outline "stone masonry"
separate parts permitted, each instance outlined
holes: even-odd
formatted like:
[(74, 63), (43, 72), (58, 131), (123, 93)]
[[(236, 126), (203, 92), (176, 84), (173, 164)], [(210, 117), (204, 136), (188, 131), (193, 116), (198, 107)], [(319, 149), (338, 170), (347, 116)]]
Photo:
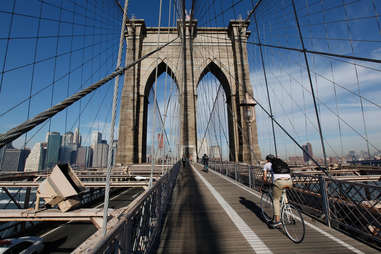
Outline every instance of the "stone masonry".
[[(211, 72), (221, 83), (226, 95), (228, 116), (230, 161), (250, 162), (250, 154), (249, 145), (251, 144), (253, 151), (253, 162), (259, 161), (260, 157), (257, 135), (257, 129), (254, 114), (254, 121), (249, 126), (244, 113), (245, 108), (241, 106), (247, 94), (252, 96), (253, 92), (250, 80), (246, 43), (250, 33), (247, 29), (249, 23), (242, 20), (232, 20), (227, 28), (213, 27), (197, 27), (197, 20), (185, 21), (185, 43), (182, 42), (184, 25), (182, 20), (177, 20), (177, 27), (161, 28), (158, 34), (158, 28), (145, 26), (144, 20), (138, 19), (132, 19), (127, 25), (126, 38), (127, 42), (126, 59), (127, 64), (131, 63), (157, 48), (157, 39), (161, 45), (179, 36), (176, 41), (126, 71), (124, 77), (124, 84), (121, 103), (119, 130), (119, 141), (116, 162), (123, 165), (145, 162), (147, 151), (147, 125), (148, 97), (155, 80), (155, 75), (159, 76), (166, 71), (174, 80), (179, 91), (181, 111), (180, 115), (181, 123), (180, 145), (182, 152), (191, 160), (195, 160), (197, 155), (197, 129), (196, 114), (197, 88), (198, 84), (207, 73)], [(251, 126), (251, 142), (248, 141), (250, 134), (248, 127)], [(185, 52), (182, 50), (185, 44)]]

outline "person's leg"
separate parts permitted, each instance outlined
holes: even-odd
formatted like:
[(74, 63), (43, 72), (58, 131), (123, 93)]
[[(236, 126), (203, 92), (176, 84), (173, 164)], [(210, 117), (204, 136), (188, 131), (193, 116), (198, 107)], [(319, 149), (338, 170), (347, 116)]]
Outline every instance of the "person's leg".
[(282, 192), (282, 190), (280, 186), (279, 185), (279, 180), (276, 180), (273, 187), (273, 197), (274, 215), (274, 222), (279, 222), (280, 220), (280, 200)]

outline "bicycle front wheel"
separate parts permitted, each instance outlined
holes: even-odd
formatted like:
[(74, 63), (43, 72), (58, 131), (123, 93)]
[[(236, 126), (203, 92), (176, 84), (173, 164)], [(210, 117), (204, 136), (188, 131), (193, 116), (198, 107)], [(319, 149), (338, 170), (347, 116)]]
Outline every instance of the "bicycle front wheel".
[(304, 238), (305, 234), (305, 226), (303, 218), (299, 210), (291, 204), (285, 204), (282, 209), (281, 214), (281, 220), (283, 227), (284, 230), (286, 234), (293, 242), (298, 243), (302, 242)]
[(262, 192), (260, 203), (262, 215), (265, 220), (267, 223), (273, 220), (274, 215), (273, 202), (271, 195), (270, 196), (269, 192)]

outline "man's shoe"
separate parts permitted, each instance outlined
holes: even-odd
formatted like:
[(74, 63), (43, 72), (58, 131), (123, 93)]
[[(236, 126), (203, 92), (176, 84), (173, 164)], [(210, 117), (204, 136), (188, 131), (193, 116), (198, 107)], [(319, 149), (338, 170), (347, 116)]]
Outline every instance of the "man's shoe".
[(278, 222), (271, 222), (269, 225), (269, 227), (273, 228), (277, 228), (281, 226), (282, 223), (280, 221)]

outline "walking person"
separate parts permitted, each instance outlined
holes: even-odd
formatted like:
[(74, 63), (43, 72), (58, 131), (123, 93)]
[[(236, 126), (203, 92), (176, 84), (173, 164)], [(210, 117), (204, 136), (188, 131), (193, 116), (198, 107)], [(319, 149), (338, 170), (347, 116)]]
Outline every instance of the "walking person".
[(204, 166), (204, 169), (207, 173), (208, 171), (208, 164), (209, 158), (205, 153), (202, 158), (202, 162)]

